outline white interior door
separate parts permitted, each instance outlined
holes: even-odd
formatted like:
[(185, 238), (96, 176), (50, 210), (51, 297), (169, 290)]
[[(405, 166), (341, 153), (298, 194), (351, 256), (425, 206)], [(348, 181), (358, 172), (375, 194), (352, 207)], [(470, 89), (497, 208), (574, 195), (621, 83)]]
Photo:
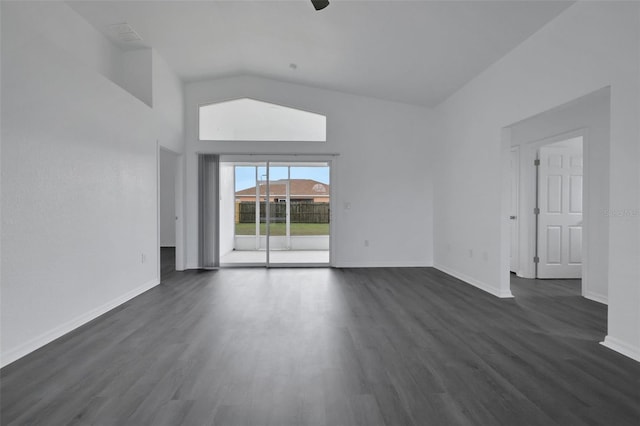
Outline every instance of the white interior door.
[(538, 278), (581, 278), (582, 256), (582, 221), (583, 203), (582, 199), (583, 167), (582, 137), (540, 148), (539, 155), (540, 161), (538, 187), (539, 214), (538, 221)]
[(510, 270), (513, 272), (517, 272), (519, 267), (519, 225), (518, 214), (519, 192), (519, 149), (515, 148), (511, 150), (510, 157), (511, 194), (510, 195)]

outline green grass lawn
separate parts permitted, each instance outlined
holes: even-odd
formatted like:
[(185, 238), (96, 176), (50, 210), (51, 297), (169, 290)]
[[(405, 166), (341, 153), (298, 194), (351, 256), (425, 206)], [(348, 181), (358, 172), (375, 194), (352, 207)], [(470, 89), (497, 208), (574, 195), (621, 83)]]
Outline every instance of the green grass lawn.
[[(329, 235), (329, 223), (291, 223), (290, 228), (291, 236), (328, 235)], [(255, 223), (236, 223), (236, 235), (255, 235)], [(275, 223), (270, 225), (270, 235), (275, 236), (285, 236), (285, 223)], [(266, 235), (266, 224), (262, 223), (260, 225), (260, 235)]]

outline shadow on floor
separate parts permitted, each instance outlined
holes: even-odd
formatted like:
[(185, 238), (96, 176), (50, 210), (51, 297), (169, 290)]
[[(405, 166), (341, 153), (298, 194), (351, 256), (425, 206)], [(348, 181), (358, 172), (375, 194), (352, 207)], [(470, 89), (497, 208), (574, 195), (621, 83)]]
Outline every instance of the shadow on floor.
[(172, 275), (172, 274), (176, 272), (175, 257), (175, 247), (161, 247), (160, 259), (161, 265), (161, 282), (163, 282)]

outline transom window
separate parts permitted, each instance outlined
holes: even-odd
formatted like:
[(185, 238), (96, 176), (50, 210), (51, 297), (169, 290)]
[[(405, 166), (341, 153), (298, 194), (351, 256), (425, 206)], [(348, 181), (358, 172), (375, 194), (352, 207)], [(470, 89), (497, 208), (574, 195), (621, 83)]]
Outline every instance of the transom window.
[(247, 98), (234, 100), (207, 105), (199, 106), (199, 139), (215, 141), (303, 141), (326, 142), (326, 117), (323, 115)]

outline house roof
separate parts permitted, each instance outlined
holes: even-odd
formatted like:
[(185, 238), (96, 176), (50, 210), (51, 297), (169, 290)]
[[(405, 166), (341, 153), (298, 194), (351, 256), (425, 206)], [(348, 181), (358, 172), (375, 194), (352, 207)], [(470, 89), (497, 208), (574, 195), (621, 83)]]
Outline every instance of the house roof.
[[(315, 180), (307, 179), (290, 179), (290, 196), (296, 198), (306, 198), (329, 197), (330, 189), (330, 185)], [(270, 196), (275, 197), (282, 197), (286, 196), (286, 179), (280, 179), (282, 180), (270, 181)], [(256, 186), (242, 190), (236, 192), (236, 196), (255, 196), (256, 192)], [(262, 196), (266, 195), (266, 185), (260, 185), (260, 195)]]

